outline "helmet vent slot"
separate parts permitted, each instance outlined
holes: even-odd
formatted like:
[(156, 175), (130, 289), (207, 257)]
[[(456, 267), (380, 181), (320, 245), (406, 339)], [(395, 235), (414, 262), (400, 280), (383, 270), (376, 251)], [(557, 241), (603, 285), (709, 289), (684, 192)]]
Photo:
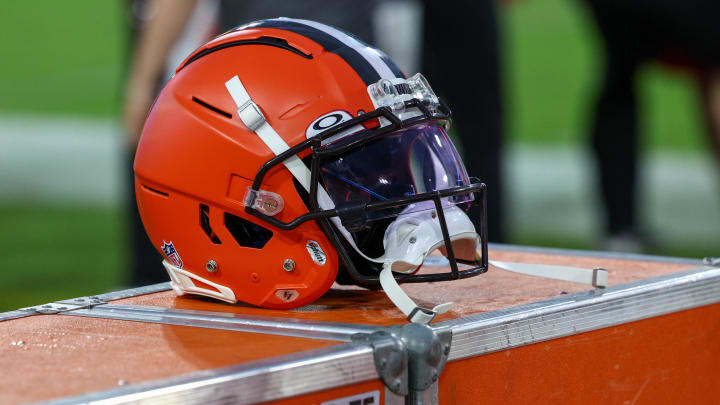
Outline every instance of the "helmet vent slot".
[(225, 226), (239, 245), (243, 247), (262, 249), (265, 245), (272, 237), (272, 231), (244, 219), (228, 213), (225, 213), (224, 218)]
[(230, 119), (232, 118), (232, 114), (227, 112), (208, 103), (194, 96), (193, 95), (192, 99), (194, 102), (206, 108), (207, 109), (223, 116)]
[(209, 217), (209, 206), (204, 204), (200, 204), (200, 224), (203, 230), (213, 244), (220, 244), (222, 243), (211, 227)]
[(165, 192), (158, 190), (143, 184), (142, 186), (141, 186), (143, 190), (166, 198), (169, 197), (169, 194)]

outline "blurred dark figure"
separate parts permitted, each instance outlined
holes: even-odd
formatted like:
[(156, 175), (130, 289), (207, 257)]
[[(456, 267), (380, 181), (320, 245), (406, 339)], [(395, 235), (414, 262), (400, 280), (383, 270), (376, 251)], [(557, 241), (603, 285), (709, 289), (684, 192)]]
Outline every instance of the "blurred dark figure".
[[(636, 195), (638, 138), (636, 79), (638, 69), (646, 63), (656, 61), (689, 70), (696, 79), (699, 86), (710, 139), (716, 154), (720, 157), (720, 37), (720, 0), (586, 0), (596, 21), (605, 45), (605, 72), (596, 103), (591, 139), (599, 170), (600, 187), (606, 215), (607, 248), (614, 250), (642, 250), (652, 246), (652, 241), (638, 228)], [(672, 192), (672, 185), (668, 183), (668, 191)]]
[(373, 27), (372, 17), (377, 4), (377, 0), (290, 0), (245, 0), (241, 1), (233, 0), (221, 0), (220, 13), (221, 33), (240, 25), (257, 20), (282, 17), (313, 20), (339, 28), (350, 33), (369, 44), (374, 44)]
[[(497, 4), (495, 0), (467, 0), (439, 1), (425, 0), (422, 70), (433, 88), (449, 105), (453, 111), (454, 123), (463, 151), (463, 159), (470, 175), (478, 177), (488, 185), (488, 238), (490, 242), (502, 242), (506, 239), (503, 231), (502, 145), (504, 129), (502, 108)], [(479, 212), (473, 208), (469, 216), (476, 225), (480, 223)]]
[[(132, 56), (125, 94), (124, 122), (128, 141), (129, 157), (126, 172), (128, 176), (127, 207), (130, 217), (130, 236), (131, 284), (140, 286), (169, 280), (161, 263), (163, 259), (147, 237), (138, 212), (135, 200), (132, 164), (145, 119), (155, 97), (169, 77), (163, 75), (170, 50), (184, 31), (198, 0), (136, 0), (129, 1)], [(195, 47), (200, 46), (211, 37), (240, 25), (256, 20), (281, 16), (314, 20), (331, 25), (352, 33), (368, 43), (373, 44), (373, 12), (377, 2), (373, 0), (309, 0), (295, 1), (273, 0), (221, 0), (218, 20), (213, 27), (209, 27), (208, 37), (198, 42)]]

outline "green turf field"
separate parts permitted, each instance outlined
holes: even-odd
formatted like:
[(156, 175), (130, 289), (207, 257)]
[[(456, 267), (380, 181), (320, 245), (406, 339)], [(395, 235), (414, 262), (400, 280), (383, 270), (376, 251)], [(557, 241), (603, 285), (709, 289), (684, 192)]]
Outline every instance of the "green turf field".
[(126, 33), (125, 1), (119, 0), (28, 1), (22, 0), (4, 0), (0, 6), (0, 37), (3, 46), (2, 61), (0, 65), (0, 111), (51, 114), (93, 115), (110, 116), (117, 111), (121, 75), (124, 69)]
[(26, 205), (0, 205), (0, 267), (2, 274), (0, 285), (0, 311), (80, 296), (97, 294), (122, 285), (124, 281), (122, 271), (126, 264), (126, 252), (124, 219), (117, 209), (89, 207), (77, 207)]
[[(0, 68), (0, 114), (68, 115), (110, 118), (117, 115), (122, 78), (126, 57), (126, 35), (125, 0), (28, 1), (5, 0), (0, 7), (0, 37), (4, 46)], [(600, 44), (578, 0), (522, 0), (505, 7), (502, 12), (504, 81), (506, 91), (508, 140), (527, 145), (565, 145), (583, 142), (591, 96), (599, 74)], [(0, 205), (0, 269), (4, 277), (0, 285), (0, 311), (65, 298), (96, 293), (121, 285), (126, 254), (122, 214), (113, 208), (22, 205)], [(643, 107), (644, 144), (650, 148), (700, 150), (705, 144), (695, 102), (695, 93), (688, 78), (651, 65), (644, 71), (640, 85)], [(538, 231), (522, 233), (521, 238), (511, 242), (579, 248), (591, 248), (590, 240), (558, 239)], [(686, 256), (700, 255), (690, 243), (662, 253)]]
[[(592, 97), (602, 70), (602, 45), (581, 0), (544, 0), (540, 1), (517, 1), (504, 10), (505, 57), (505, 86), (507, 95), (509, 136), (516, 142), (539, 144), (564, 144), (584, 141)], [(705, 146), (705, 141), (697, 110), (696, 95), (692, 82), (682, 74), (672, 73), (656, 65), (651, 65), (643, 70), (638, 89), (640, 93), (642, 119), (641, 123), (646, 135), (644, 143), (649, 148), (698, 149)]]
[[(3, 61), (0, 65), (0, 112), (11, 112), (109, 116), (117, 113), (120, 87), (126, 56), (127, 28), (123, 0), (75, 0), (70, 2), (5, 0), (0, 15), (0, 36), (3, 40)], [(579, 0), (524, 0), (507, 6), (502, 10), (504, 66), (509, 138), (515, 142), (546, 144), (564, 144), (583, 141), (591, 92), (594, 88), (598, 70), (600, 44)], [(656, 67), (648, 67), (639, 86), (643, 99), (644, 125), (647, 135), (645, 143), (651, 147), (697, 149), (704, 144), (696, 110), (694, 91), (687, 78)]]

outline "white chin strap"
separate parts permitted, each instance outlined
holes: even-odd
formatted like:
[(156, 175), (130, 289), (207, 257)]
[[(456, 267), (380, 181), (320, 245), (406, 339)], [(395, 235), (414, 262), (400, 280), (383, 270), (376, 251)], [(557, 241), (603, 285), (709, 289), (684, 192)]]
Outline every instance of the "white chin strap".
[[(423, 308), (417, 305), (401, 288), (394, 277), (393, 272), (413, 272), (422, 264), (428, 254), (439, 248), (444, 248), (444, 239), (437, 214), (434, 209), (426, 209), (422, 211), (401, 214), (387, 227), (383, 240), (383, 245), (385, 249), (383, 267), (379, 279), (382, 287), (388, 297), (406, 316), (410, 322), (427, 324), (438, 314), (444, 313), (450, 309), (452, 303), (444, 303), (436, 306), (432, 309)], [(478, 245), (478, 237), (472, 223), (462, 210), (454, 206), (446, 206), (443, 210), (453, 248), (458, 258), (474, 260), (474, 255)], [(434, 203), (426, 202), (429, 208), (434, 208)]]
[[(444, 303), (430, 309), (420, 307), (401, 289), (392, 272), (412, 272), (421, 265), (429, 253), (439, 248), (445, 254), (444, 240), (439, 222), (434, 211), (422, 211), (400, 215), (387, 229), (383, 241), (385, 249), (383, 268), (380, 275), (380, 282), (388, 297), (407, 317), (409, 321), (416, 323), (428, 323), (437, 315), (449, 310), (453, 303)], [(601, 288), (607, 285), (607, 270), (598, 268), (591, 270), (576, 267), (488, 261), (494, 266), (501, 269), (522, 274), (586, 284)], [(443, 209), (453, 250), (458, 259), (473, 261), (481, 259), (479, 238), (472, 223), (465, 213), (456, 206), (448, 206)]]
[[(428, 254), (438, 248), (443, 249), (444, 241), (439, 223), (432, 209), (419, 212), (400, 215), (387, 229), (383, 241), (386, 252), (379, 258), (369, 258), (356, 245), (353, 238), (341, 223), (339, 217), (332, 217), (331, 221), (352, 247), (364, 258), (372, 262), (382, 263), (383, 267), (379, 278), (382, 287), (388, 297), (407, 317), (410, 322), (427, 324), (438, 314), (448, 311), (453, 303), (440, 304), (431, 309), (421, 308), (401, 289), (392, 272), (411, 272), (421, 265)], [(266, 120), (260, 109), (250, 96), (238, 76), (234, 76), (224, 84), (236, 104), (238, 116), (246, 127), (257, 135), (276, 156), (290, 149), (287, 144)], [(456, 257), (468, 260), (474, 260), (478, 244), (478, 237), (471, 222), (465, 213), (456, 207), (450, 206), (443, 209)], [(310, 190), (311, 172), (298, 156), (293, 155), (282, 162), (307, 192)], [(513, 271), (529, 274), (528, 266), (545, 268), (558, 267), (555, 272), (559, 277), (565, 274), (569, 268), (554, 266), (524, 265), (517, 263), (492, 262), (498, 267)], [(325, 210), (334, 209), (334, 204), (326, 191), (319, 186), (317, 198), (320, 207)], [(594, 280), (607, 280), (607, 276), (594, 271), (590, 276)], [(573, 278), (586, 279), (585, 276)]]

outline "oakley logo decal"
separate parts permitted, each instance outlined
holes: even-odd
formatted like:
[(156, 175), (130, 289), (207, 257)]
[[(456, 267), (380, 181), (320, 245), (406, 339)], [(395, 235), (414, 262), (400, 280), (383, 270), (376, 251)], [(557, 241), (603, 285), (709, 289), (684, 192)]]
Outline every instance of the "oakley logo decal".
[(318, 242), (311, 240), (307, 240), (306, 247), (313, 261), (317, 264), (323, 266), (326, 262), (326, 255), (318, 243)]
[(338, 110), (326, 114), (314, 120), (308, 127), (306, 131), (306, 137), (310, 138), (320, 133), (341, 123), (349, 120), (353, 118), (347, 111)]

